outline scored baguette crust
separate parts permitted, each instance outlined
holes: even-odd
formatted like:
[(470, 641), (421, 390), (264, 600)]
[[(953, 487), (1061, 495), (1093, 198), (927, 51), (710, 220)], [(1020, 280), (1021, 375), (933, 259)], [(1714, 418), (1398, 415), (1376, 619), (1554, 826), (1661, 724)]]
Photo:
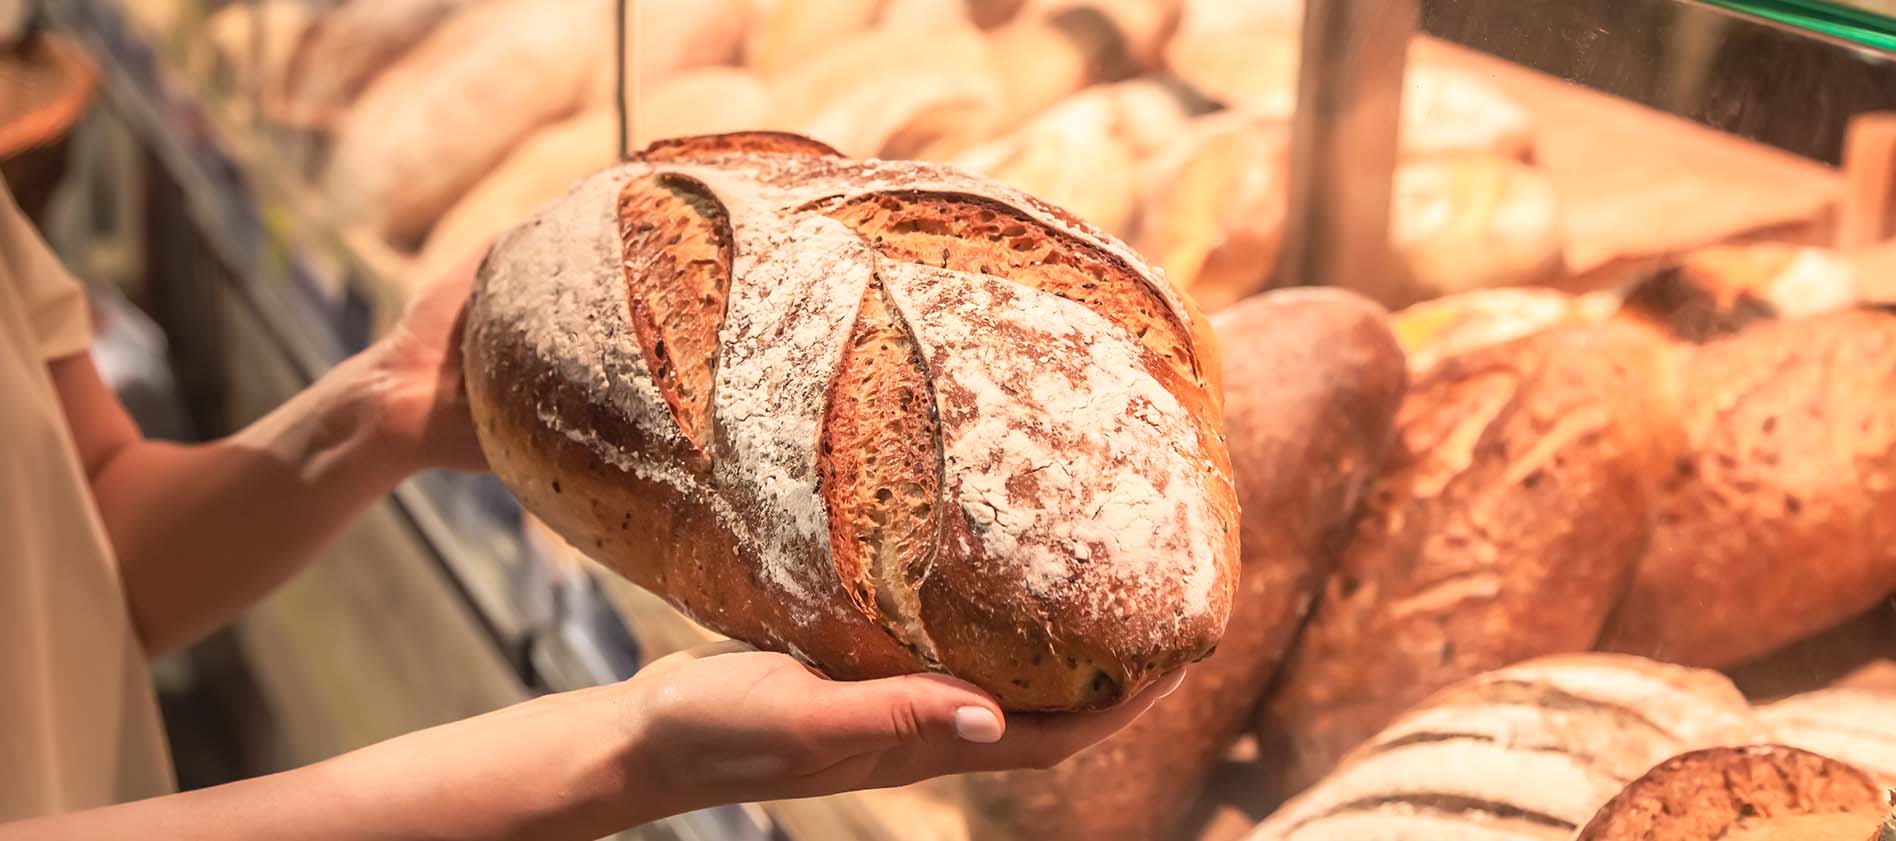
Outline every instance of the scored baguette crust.
[(1050, 770), (981, 775), (971, 779), (970, 837), (992, 841), (1174, 837), (1223, 751), (1241, 731), (1301, 622), (1331, 559), (1331, 541), (1348, 520), (1387, 443), (1405, 382), (1403, 361), (1380, 307), (1355, 294), (1335, 289), (1297, 289), (1267, 293), (1221, 313), (1213, 320), (1227, 349), (1227, 428), (1243, 514), (1241, 529), (1242, 577), (1225, 636), (1216, 654), (1189, 669), (1182, 685), (1155, 709), (1115, 735)]
[(1896, 787), (1896, 691), (1872, 689), (1834, 688), (1797, 695), (1760, 708), (1758, 715), (1773, 742), (1809, 751), (1853, 764), (1871, 774), (1884, 787)]
[(637, 161), (592, 177), (497, 243), (480, 273), (466, 337), (470, 399), (489, 460), (526, 506), (574, 544), (723, 633), (798, 656), (839, 679), (882, 676), (935, 668), (972, 681), (1015, 710), (1109, 706), (1213, 648), (1229, 610), (1235, 560), (1235, 503), (1216, 419), (1215, 350), (1199, 316), (1121, 244), (1027, 196), (941, 166), (840, 159), (820, 144), (790, 135), (745, 134), (656, 143)]
[(1591, 648), (1647, 539), (1652, 475), (1665, 458), (1641, 389), (1654, 375), (1646, 334), (1610, 327), (1562, 327), (1447, 359), (1417, 381), (1405, 401), (1389, 462), (1368, 494), (1357, 525), (1261, 718), (1261, 743), (1268, 755), (1282, 751), (1284, 795), (1308, 784), (1403, 709), (1450, 682), (1531, 657)]
[(1486, 839), (1566, 839), (1625, 784), (1662, 760), (1681, 751), (1749, 737), (1755, 730), (1745, 698), (1722, 675), (1620, 655), (1579, 654), (1542, 658), (1478, 676), (1437, 693), (1351, 753), (1338, 770), (1279, 809), (1250, 836), (1250, 841), (1314, 841), (1327, 838)]
[(1856, 814), (1866, 816), (1858, 832), (1851, 835), (1817, 834), (1817, 838), (1869, 838), (1884, 810), (1878, 789), (1861, 770), (1835, 760), (1785, 746), (1712, 747), (1674, 757), (1650, 771), (1608, 802), (1578, 834), (1577, 841), (1694, 841), (1725, 838), (1778, 839), (1808, 837), (1767, 831), (1755, 836), (1747, 831), (1765, 829), (1783, 822), (1795, 827), (1799, 816)]

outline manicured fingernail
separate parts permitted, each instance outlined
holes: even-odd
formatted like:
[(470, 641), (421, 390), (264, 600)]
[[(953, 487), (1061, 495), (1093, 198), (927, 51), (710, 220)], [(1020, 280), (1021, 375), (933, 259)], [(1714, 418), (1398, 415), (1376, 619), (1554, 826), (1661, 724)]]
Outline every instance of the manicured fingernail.
[(1184, 670), (1180, 669), (1166, 678), (1165, 682), (1161, 684), (1161, 688), (1158, 697), (1161, 699), (1168, 697), (1179, 689), (1183, 682), (1185, 674)]
[(969, 742), (986, 744), (1000, 741), (1003, 731), (1001, 721), (990, 709), (978, 706), (965, 706), (957, 709), (954, 715), (954, 724), (957, 736)]

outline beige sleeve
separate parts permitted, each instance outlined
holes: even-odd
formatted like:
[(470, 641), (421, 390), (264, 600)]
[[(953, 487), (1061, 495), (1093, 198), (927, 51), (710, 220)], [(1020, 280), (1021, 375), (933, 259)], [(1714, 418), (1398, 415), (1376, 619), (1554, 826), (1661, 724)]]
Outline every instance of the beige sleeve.
[(86, 297), (83, 288), (70, 275), (35, 229), (18, 208), (9, 189), (0, 183), (0, 281), (14, 284), (25, 307), (41, 358), (49, 360), (84, 352), (90, 347), (91, 336)]

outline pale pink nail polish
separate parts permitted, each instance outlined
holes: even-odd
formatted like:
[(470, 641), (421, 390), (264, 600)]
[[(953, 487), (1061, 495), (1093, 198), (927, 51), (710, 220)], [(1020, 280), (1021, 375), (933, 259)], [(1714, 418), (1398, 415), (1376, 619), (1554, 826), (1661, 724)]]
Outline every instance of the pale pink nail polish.
[(985, 744), (997, 742), (1001, 739), (1003, 731), (1001, 721), (992, 711), (984, 707), (974, 706), (965, 706), (957, 709), (954, 715), (954, 725), (958, 737), (970, 742)]

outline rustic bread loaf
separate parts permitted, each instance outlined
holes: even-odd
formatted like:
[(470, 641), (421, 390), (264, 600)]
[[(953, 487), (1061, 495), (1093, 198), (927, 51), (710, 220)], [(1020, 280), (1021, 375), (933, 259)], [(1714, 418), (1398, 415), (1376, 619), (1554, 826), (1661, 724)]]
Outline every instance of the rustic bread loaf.
[(1183, 0), (1180, 19), (1162, 51), (1166, 68), (1213, 99), (1230, 106), (1263, 110), (1279, 116), (1288, 115), (1295, 103), (1302, 7), (1302, 0)]
[(1686, 449), (1662, 475), (1654, 536), (1628, 592), (1604, 634), (1601, 647), (1696, 665), (1729, 666), (1757, 657), (1864, 612), (1896, 588), (1896, 425), (1886, 396), (1896, 384), (1896, 316), (1876, 310), (1855, 310), (1764, 324), (1686, 351), (1675, 378)]
[(373, 82), (339, 124), (322, 184), (344, 222), (360, 225), (402, 247), (416, 245), (429, 225), (533, 130), (576, 112), (586, 87), (609, 54), (610, 0), (568, 0), (559, 14), (548, 14), (543, 0), (488, 0), (448, 20)]
[(874, 24), (885, 0), (777, 0), (770, 8), (761, 11), (746, 36), (742, 48), (742, 61), (747, 68), (762, 76), (771, 76), (801, 63)]
[(1261, 717), (1260, 740), (1266, 755), (1281, 757), (1286, 794), (1304, 787), (1405, 708), (1451, 682), (1531, 657), (1591, 648), (1647, 539), (1652, 478), (1665, 458), (1641, 391), (1651, 377), (1652, 344), (1645, 333), (1607, 326), (1556, 328), (1444, 360), (1413, 384), (1398, 419), (1397, 445), (1366, 498), (1361, 517)]
[(1720, 675), (1626, 656), (1585, 654), (1543, 658), (1478, 676), (1443, 690), (1404, 715), (1350, 755), (1335, 772), (1282, 807), (1256, 829), (1249, 841), (1304, 841), (1397, 838), (1409, 841), (1565, 841), (1628, 782), (1680, 751), (1747, 738), (1755, 731), (1745, 699)]
[(995, 129), (1009, 130), (1058, 102), (1096, 82), (1128, 76), (1131, 69), (1124, 42), (1109, 20), (1096, 10), (1082, 7), (1059, 13), (1026, 16), (988, 34), (994, 66), (1005, 100), (995, 122)]
[[(631, 75), (626, 89), (643, 92), (652, 85), (682, 71), (734, 63), (751, 21), (751, 6), (744, 0), (628, 0), (625, 22), (626, 72)], [(593, 73), (587, 100), (590, 105), (612, 104), (619, 88), (615, 68), (603, 62)], [(634, 108), (643, 108), (643, 101), (632, 103)], [(700, 104), (715, 107), (715, 99)]]
[(1837, 688), (1804, 693), (1760, 708), (1759, 717), (1773, 742), (1814, 752), (1855, 765), (1873, 776), (1881, 786), (1896, 787), (1896, 690)]
[(1469, 72), (1413, 61), (1405, 68), (1399, 144), (1403, 155), (1411, 160), (1443, 155), (1478, 154), (1520, 161), (1530, 161), (1533, 155), (1533, 122), (1528, 110), (1492, 84)]
[(1708, 748), (1668, 759), (1614, 797), (1582, 828), (1577, 841), (1816, 841), (1870, 841), (1887, 809), (1875, 784), (1860, 770), (1840, 762), (1789, 747), (1765, 746)]
[[(1396, 168), (1390, 237), (1406, 276), (1384, 304), (1397, 308), (1429, 298), (1480, 288), (1549, 282), (1561, 277), (1563, 262), (1559, 206), (1551, 181), (1533, 168), (1496, 155), (1448, 155), (1406, 162)], [(1389, 286), (1379, 280), (1377, 289)]]
[(658, 142), (632, 163), (595, 176), (498, 241), (479, 274), (465, 340), (470, 403), (489, 463), (527, 507), (575, 545), (724, 634), (795, 655), (839, 679), (934, 669), (972, 681), (1012, 709), (1098, 708), (1115, 703), (1212, 650), (1226, 621), (1235, 582), (1237, 513), (1218, 418), (1217, 357), (1203, 320), (1126, 247), (1058, 210), (1012, 190), (940, 166), (845, 160), (815, 142), (789, 135), (745, 134)]
[(1536, 286), (1473, 290), (1417, 303), (1395, 313), (1391, 323), (1413, 374), (1429, 371), (1442, 360), (1565, 325), (1574, 326), (1602, 322), (1617, 313), (1618, 299), (1596, 296), (1575, 296), (1553, 289)]
[(1345, 526), (1386, 445), (1405, 382), (1404, 364), (1380, 306), (1333, 288), (1269, 292), (1224, 311), (1212, 321), (1224, 346), (1227, 432), (1243, 516), (1240, 533), (1242, 573), (1227, 632), (1215, 655), (1189, 669), (1183, 684), (1158, 708), (1112, 737), (1051, 770), (977, 776), (970, 781), (970, 837), (986, 841), (1084, 839), (1163, 839), (1175, 837), (1225, 747), (1240, 733), (1280, 661), (1329, 566), (1333, 540)]
[(447, 18), (482, 0), (350, 0), (322, 11), (290, 57), (286, 69), (267, 91), (274, 117), (290, 124), (325, 129), (333, 124), (378, 73), (382, 72)]
[(853, 156), (895, 158), (937, 158), (951, 155), (992, 134), (1005, 99), (992, 70), (991, 55), (986, 38), (970, 25), (933, 27), (886, 26), (867, 30), (820, 50), (765, 79), (773, 108), (765, 126), (803, 133)]
[(1168, 278), (1189, 292), (1202, 305), (1213, 312), (1267, 287), (1277, 260), (1287, 206), (1287, 184), (1289, 160), (1287, 126), (1280, 121), (1260, 120), (1248, 113), (1228, 111), (1198, 118), (1173, 144), (1151, 157), (1144, 166), (1145, 197), (1135, 238), (1141, 249), (1163, 268)]

